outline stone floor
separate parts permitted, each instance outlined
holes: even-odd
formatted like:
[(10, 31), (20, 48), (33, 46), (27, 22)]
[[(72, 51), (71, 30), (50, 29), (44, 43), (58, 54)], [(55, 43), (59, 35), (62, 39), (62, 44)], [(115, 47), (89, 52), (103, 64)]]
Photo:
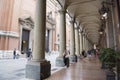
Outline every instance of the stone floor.
[(4, 59), (0, 60), (0, 80), (18, 80), (25, 77), (25, 66), (27, 62), (27, 59), (25, 58), (21, 58), (19, 59), (14, 59), (16, 60), (12, 59)]
[[(90, 61), (86, 58), (81, 60), (76, 63), (71, 64), (69, 68), (63, 67), (62, 68), (58, 67), (55, 66), (55, 60), (58, 55), (58, 53), (52, 53), (54, 54), (50, 53), (52, 54), (46, 54), (46, 59), (50, 61), (51, 61), (52, 68), (51, 71), (52, 75), (47, 79), (44, 80), (105, 80), (105, 72), (99, 67), (101, 66), (98, 60), (94, 60)], [(28, 80), (26, 79), (25, 78), (25, 66), (27, 62), (27, 59), (25, 58), (22, 58), (18, 59), (0, 59), (0, 80)]]
[(97, 59), (93, 59), (90, 61), (86, 58), (87, 59), (83, 59), (76, 63), (71, 64), (69, 68), (64, 68), (61, 70), (51, 75), (49, 78), (45, 79), (46, 80), (106, 80), (105, 73), (105, 71), (100, 68), (101, 66), (101, 65)]
[[(26, 59), (25, 55), (20, 55), (22, 56), (18, 59), (6, 58), (7, 57), (0, 58), (0, 80), (28, 80), (26, 79), (25, 78), (25, 67), (27, 63), (27, 59)], [(50, 55), (50, 53), (46, 53), (46, 59), (50, 61), (51, 63), (52, 68), (51, 69), (52, 74), (53, 73), (61, 69), (62, 68), (59, 68), (55, 67), (55, 60), (58, 55), (58, 54), (56, 51), (55, 53), (51, 53)]]

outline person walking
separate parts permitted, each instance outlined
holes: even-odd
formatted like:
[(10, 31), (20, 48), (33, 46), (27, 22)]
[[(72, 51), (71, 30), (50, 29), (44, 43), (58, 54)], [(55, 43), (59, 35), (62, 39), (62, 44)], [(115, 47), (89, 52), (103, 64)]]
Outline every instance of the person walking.
[(69, 52), (68, 54), (67, 50), (65, 50), (63, 55), (65, 67), (66, 66), (68, 69), (69, 65)]
[(87, 51), (88, 57), (88, 58), (91, 62), (91, 50), (89, 50)]
[(30, 59), (31, 61), (32, 55), (31, 49), (28, 49), (27, 54), (27, 58), (28, 62)]
[(86, 56), (87, 58), (85, 50), (83, 50), (82, 52), (82, 56), (85, 58)]
[(16, 47), (13, 52), (13, 59), (16, 59)]

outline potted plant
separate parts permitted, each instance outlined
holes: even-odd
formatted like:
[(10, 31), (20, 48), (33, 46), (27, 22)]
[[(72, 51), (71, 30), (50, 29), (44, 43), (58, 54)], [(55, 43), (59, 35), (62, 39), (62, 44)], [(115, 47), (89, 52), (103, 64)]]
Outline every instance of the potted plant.
[[(110, 64), (117, 62), (115, 60), (115, 55), (117, 55), (113, 53), (115, 52), (113, 49), (109, 48), (104, 48), (100, 50), (100, 53), (99, 58), (102, 63), (102, 68), (106, 69), (107, 68), (109, 67), (105, 64), (111, 63)], [(112, 69), (110, 68), (115, 67), (110, 65), (109, 69)]]
[[(100, 53), (99, 58), (102, 63), (103, 67), (106, 67), (104, 68), (108, 69), (107, 74), (107, 80), (111, 80), (115, 80), (115, 74), (113, 69), (116, 65), (116, 60), (119, 59), (120, 59), (120, 54), (115, 51), (114, 49), (108, 48), (104, 48), (100, 50)], [(111, 78), (112, 78), (113, 79), (111, 79)]]

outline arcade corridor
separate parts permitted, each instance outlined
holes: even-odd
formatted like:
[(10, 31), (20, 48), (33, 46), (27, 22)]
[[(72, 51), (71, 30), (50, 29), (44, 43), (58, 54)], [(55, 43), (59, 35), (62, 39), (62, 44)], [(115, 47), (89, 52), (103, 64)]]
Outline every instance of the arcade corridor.
[[(20, 56), (25, 54), (28, 53), (27, 49), (31, 49), (32, 53), (31, 55), (32, 59), (26, 63), (23, 70), (24, 70), (24, 74), (21, 75), (25, 76), (25, 79), (32, 80), (44, 80), (42, 79), (49, 80), (106, 80), (106, 75), (105, 70), (101, 70), (101, 65), (99, 61), (93, 58), (90, 62), (87, 58), (81, 59), (76, 63), (76, 61), (80, 58), (83, 53), (93, 49), (96, 50), (92, 53), (97, 53), (98, 50), (98, 54), (101, 48), (109, 48), (113, 49), (117, 52), (120, 52), (120, 0), (0, 0), (0, 53), (0, 57), (1, 59), (5, 57), (4, 55), (8, 56), (11, 59), (13, 56), (13, 50), (16, 49), (15, 56), (19, 54), (20, 54)], [(53, 59), (54, 57), (55, 66), (62, 69), (52, 74), (51, 68), (52, 66), (52, 61), (48, 60), (48, 58), (46, 58), (46, 52), (51, 54), (56, 51), (57, 51), (59, 52), (57, 57), (52, 56)], [(115, 73), (117, 80), (120, 80), (120, 63), (119, 59), (115, 59), (113, 60), (117, 63), (115, 67), (116, 67), (116, 73)], [(69, 61), (71, 64), (69, 68), (66, 68), (65, 57), (68, 50), (69, 54)], [(2, 69), (5, 73), (5, 78), (7, 72), (4, 71), (9, 69), (10, 68), (5, 68), (3, 64), (2, 65), (1, 63)], [(27, 33), (23, 31), (26, 29)], [(25, 33), (24, 39), (23, 37), (24, 33)], [(114, 57), (110, 57), (111, 60)], [(85, 56), (84, 54), (82, 57)], [(109, 80), (113, 80), (113, 77), (112, 79)], [(9, 65), (12, 66), (14, 65)], [(16, 67), (18, 66), (13, 66)], [(19, 75), (18, 76), (21, 78)], [(115, 80), (115, 75), (114, 78)]]

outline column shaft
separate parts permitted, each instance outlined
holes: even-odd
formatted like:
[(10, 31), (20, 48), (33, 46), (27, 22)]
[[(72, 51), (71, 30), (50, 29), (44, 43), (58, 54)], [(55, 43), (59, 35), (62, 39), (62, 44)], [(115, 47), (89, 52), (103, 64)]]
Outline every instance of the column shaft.
[(114, 33), (113, 29), (114, 31), (113, 27), (112, 16), (111, 12), (112, 13), (111, 9), (108, 14), (108, 19), (106, 24), (107, 32), (107, 38), (108, 36), (107, 41), (107, 47), (109, 48), (113, 48), (114, 50)]
[(83, 34), (82, 36), (82, 47), (84, 51), (85, 49), (85, 38)]
[(85, 51), (89, 50), (88, 49), (87, 46), (88, 48), (87, 42), (87, 38), (85, 36)]
[(79, 51), (80, 47), (80, 41), (78, 29), (75, 29), (75, 39), (76, 51), (76, 55), (79, 56), (80, 56), (80, 49)]
[(71, 23), (70, 30), (71, 28), (70, 36), (71, 34), (70, 39), (70, 58), (69, 56), (70, 60), (70, 63), (77, 62), (77, 56), (75, 54), (75, 35), (74, 22), (72, 21), (69, 22)]
[(82, 37), (83, 39), (81, 32), (80, 34), (80, 55), (82, 52), (83, 48), (82, 43), (83, 45), (83, 41)]
[(39, 61), (45, 59), (45, 37), (46, 23), (46, 0), (37, 0), (36, 4), (37, 2), (36, 11), (35, 21), (34, 34), (34, 43), (33, 56), (33, 60), (35, 60)]
[(86, 52), (86, 37), (84, 35), (84, 49)]
[(53, 33), (52, 29), (50, 30), (49, 31), (49, 51), (53, 51), (52, 50), (53, 38)]
[(59, 56), (63, 56), (63, 54), (66, 48), (66, 25), (65, 21), (66, 23), (65, 10), (64, 11), (63, 9), (59, 11), (60, 15), (60, 27), (59, 25), (60, 31), (60, 52)]
[(29, 61), (26, 66), (26, 78), (36, 80), (42, 80), (50, 76), (51, 74), (51, 65), (49, 61), (45, 60), (45, 40), (46, 24), (46, 0), (37, 0), (36, 5), (36, 11), (35, 20), (34, 35), (34, 41), (33, 56), (33, 60)]
[(71, 23), (70, 30), (71, 28), (70, 35), (71, 35), (70, 38), (70, 55), (73, 55), (71, 56), (75, 55), (75, 33), (74, 26), (74, 22), (73, 21), (69, 22)]
[(59, 45), (60, 51), (59, 55), (56, 59), (56, 66), (62, 67), (65, 66), (63, 55), (65, 50), (66, 50), (66, 21), (65, 10), (63, 9), (59, 11), (60, 15), (60, 22), (59, 26), (60, 30), (59, 28), (60, 32), (60, 44)]

